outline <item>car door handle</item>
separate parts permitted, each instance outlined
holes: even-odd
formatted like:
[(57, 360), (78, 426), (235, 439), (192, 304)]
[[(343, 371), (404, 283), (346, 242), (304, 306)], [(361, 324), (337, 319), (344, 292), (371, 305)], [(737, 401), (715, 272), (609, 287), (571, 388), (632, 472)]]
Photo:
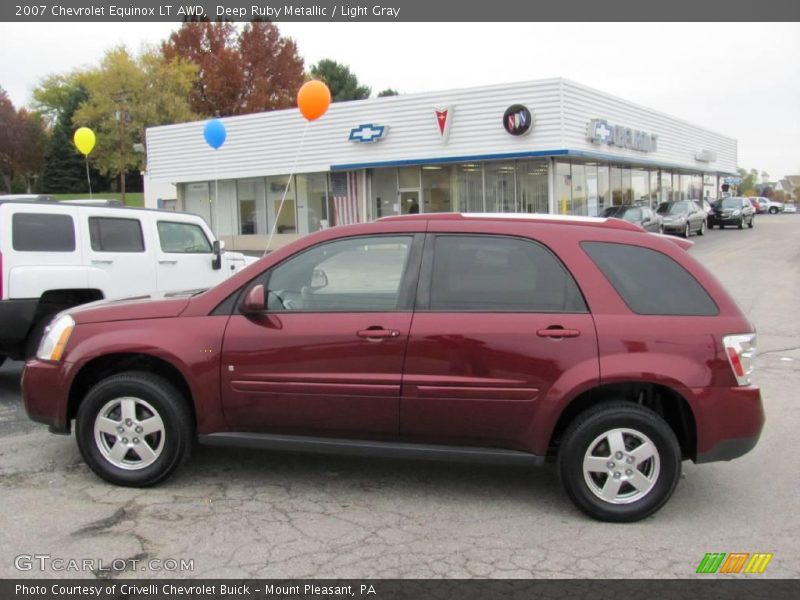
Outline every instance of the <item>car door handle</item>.
[(113, 260), (111, 259), (93, 259), (90, 261), (94, 264), (113, 264)]
[(571, 338), (580, 336), (580, 331), (575, 329), (565, 329), (561, 327), (557, 327), (553, 326), (545, 329), (541, 329), (536, 332), (539, 337), (560, 338)]
[(400, 334), (399, 330), (378, 328), (369, 328), (357, 331), (357, 336), (371, 340), (377, 340), (385, 338), (393, 338), (398, 337)]
[(177, 264), (178, 261), (175, 259), (171, 259), (173, 260), (158, 260), (159, 264)]

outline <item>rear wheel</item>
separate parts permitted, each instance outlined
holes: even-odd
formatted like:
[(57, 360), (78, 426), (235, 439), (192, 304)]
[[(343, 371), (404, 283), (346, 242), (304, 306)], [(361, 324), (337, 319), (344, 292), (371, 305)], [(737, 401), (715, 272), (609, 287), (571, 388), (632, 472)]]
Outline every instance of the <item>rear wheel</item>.
[(776, 214), (779, 212), (777, 207), (772, 207), (769, 209), (769, 213), (772, 214)]
[(681, 455), (680, 447), (674, 432), (661, 417), (650, 409), (632, 403), (621, 402), (602, 404), (581, 414), (569, 427), (564, 435), (558, 457), (558, 470), (564, 490), (577, 507), (593, 518), (613, 522), (630, 522), (642, 519), (656, 512), (666, 503), (674, 491), (680, 475)]
[(186, 401), (175, 387), (164, 378), (142, 372), (128, 372), (109, 377), (96, 384), (88, 393), (79, 407), (76, 422), (76, 437), (83, 459), (98, 476), (116, 485), (142, 487), (153, 485), (163, 480), (187, 459), (190, 453), (194, 432), (192, 420)]

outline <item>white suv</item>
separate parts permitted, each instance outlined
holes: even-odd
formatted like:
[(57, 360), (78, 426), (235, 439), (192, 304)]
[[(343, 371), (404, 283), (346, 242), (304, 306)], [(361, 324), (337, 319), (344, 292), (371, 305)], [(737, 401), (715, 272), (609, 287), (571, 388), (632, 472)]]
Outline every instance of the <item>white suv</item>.
[(757, 200), (759, 207), (759, 212), (767, 212), (771, 214), (776, 214), (780, 212), (783, 212), (785, 207), (784, 203), (771, 200), (765, 197), (750, 197), (751, 200)]
[(202, 217), (185, 213), (110, 206), (70, 204), (42, 201), (6, 200), (0, 199), (0, 364), (8, 357), (21, 360), (34, 354), (43, 329), (54, 314), (73, 306), (97, 300), (152, 295), (211, 287), (255, 260), (240, 253), (225, 252)]

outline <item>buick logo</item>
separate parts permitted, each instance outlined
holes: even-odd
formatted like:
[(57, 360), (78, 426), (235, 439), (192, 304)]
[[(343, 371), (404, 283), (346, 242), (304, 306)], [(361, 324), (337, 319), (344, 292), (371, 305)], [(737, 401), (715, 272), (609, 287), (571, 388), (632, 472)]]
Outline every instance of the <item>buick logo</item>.
[(508, 133), (515, 136), (520, 136), (529, 133), (532, 127), (532, 123), (533, 119), (531, 113), (528, 108), (520, 104), (514, 104), (507, 109), (503, 116), (503, 126)]

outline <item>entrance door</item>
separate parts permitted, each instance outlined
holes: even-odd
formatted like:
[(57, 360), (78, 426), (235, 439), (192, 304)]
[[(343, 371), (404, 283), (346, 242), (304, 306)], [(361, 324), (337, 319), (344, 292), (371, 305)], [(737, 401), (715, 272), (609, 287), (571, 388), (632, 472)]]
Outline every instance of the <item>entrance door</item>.
[(423, 238), (401, 233), (345, 239), (322, 244), (292, 257), (254, 281), (251, 286), (262, 284), (266, 291), (267, 311), (257, 315), (233, 314), (227, 327), (222, 350), (222, 401), (226, 418), (233, 431), (348, 437), (396, 438), (399, 426), (399, 400), (402, 369), (412, 315), (411, 310)]
[(413, 190), (401, 190), (399, 194), (401, 209), (401, 214), (417, 214), (421, 212), (420, 193), (420, 189), (415, 189)]

